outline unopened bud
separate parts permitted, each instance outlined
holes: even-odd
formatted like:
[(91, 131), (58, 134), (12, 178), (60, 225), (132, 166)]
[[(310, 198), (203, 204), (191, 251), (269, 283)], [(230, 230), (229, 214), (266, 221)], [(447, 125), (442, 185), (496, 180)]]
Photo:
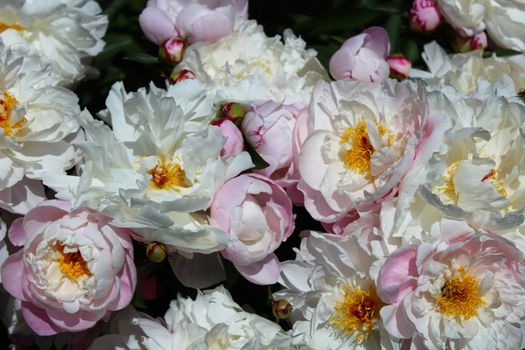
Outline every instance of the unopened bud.
[(442, 22), (442, 17), (437, 4), (436, 0), (414, 0), (410, 14), (410, 28), (415, 31), (422, 32), (431, 32), (435, 30)]
[(180, 37), (173, 37), (175, 38), (169, 39), (162, 44), (159, 49), (159, 54), (162, 59), (171, 65), (175, 65), (179, 63), (183, 58), (186, 45), (184, 40)]
[(196, 77), (194, 73), (190, 70), (186, 69), (181, 69), (183, 70), (178, 70), (173, 72), (170, 76), (169, 79), (170, 83), (174, 85), (181, 81), (189, 79), (195, 79)]
[(394, 54), (387, 57), (387, 61), (389, 65), (390, 69), (390, 75), (395, 78), (404, 79), (408, 78), (409, 73), (412, 67), (411, 61), (405, 56), (401, 54)]
[(274, 316), (279, 320), (285, 319), (289, 317), (292, 311), (292, 307), (290, 303), (283, 299), (279, 299), (281, 300), (274, 300), (272, 304), (272, 311)]
[(471, 37), (457, 36), (453, 44), (453, 48), (458, 52), (467, 52), (480, 49), (482, 50), (487, 47), (488, 43), (486, 33), (484, 32), (480, 32)]
[(217, 120), (220, 120), (224, 118), (228, 119), (235, 123), (239, 127), (244, 117), (247, 113), (246, 109), (241, 103), (229, 102), (231, 103), (226, 103), (222, 105), (219, 111)]
[(156, 263), (161, 262), (166, 258), (167, 252), (166, 246), (164, 244), (157, 242), (152, 242), (147, 245), (146, 252), (146, 254), (151, 261)]

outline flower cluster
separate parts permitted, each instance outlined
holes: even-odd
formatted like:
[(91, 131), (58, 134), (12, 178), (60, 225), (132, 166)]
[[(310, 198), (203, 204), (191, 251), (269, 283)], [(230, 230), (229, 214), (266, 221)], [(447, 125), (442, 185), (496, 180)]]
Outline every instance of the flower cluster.
[[(388, 31), (375, 25), (341, 42), (325, 69), (314, 51), (288, 29), (280, 36), (270, 37), (248, 14), (248, 0), (149, 0), (137, 21), (146, 38), (158, 47), (164, 85), (152, 83), (129, 93), (121, 80), (110, 87), (104, 109), (95, 114), (80, 108), (73, 89), (94, 70), (87, 64), (103, 49), (107, 20), (94, 0), (24, 1), (0, 4), (0, 280), (6, 293), (1, 317), (15, 346), (43, 346), (43, 339), (52, 339), (55, 347), (105, 349), (517, 349), (525, 346), (525, 131), (525, 58), (521, 55), (502, 57), (481, 52), (488, 44), (485, 29), (493, 45), (525, 52), (519, 18), (524, 11), (521, 3), (415, 0), (406, 15), (410, 29), (428, 34), (447, 21), (459, 34), (452, 45), (461, 53), (449, 54), (435, 42), (426, 43), (422, 57), (429, 69), (415, 68), (405, 55), (392, 52)], [(266, 285), (262, 298), (271, 304), (275, 321), (266, 318), (271, 313), (239, 305), (227, 289), (238, 282), (253, 289)], [(261, 294), (243, 295), (247, 303)]]

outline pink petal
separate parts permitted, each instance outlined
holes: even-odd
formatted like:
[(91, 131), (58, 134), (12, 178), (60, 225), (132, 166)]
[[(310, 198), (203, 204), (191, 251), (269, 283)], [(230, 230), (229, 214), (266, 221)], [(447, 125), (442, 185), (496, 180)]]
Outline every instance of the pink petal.
[(408, 293), (415, 288), (415, 284), (416, 282), (413, 276), (417, 276), (417, 268), (416, 264), (417, 246), (413, 245), (398, 250), (390, 255), (385, 262), (381, 270), (378, 280), (378, 293), (385, 302), (392, 304), (398, 302)]
[(22, 246), (24, 245), (26, 240), (26, 236), (25, 232), (23, 228), (23, 217), (20, 217), (13, 221), (8, 232), (8, 235), (9, 239), (14, 246)]
[(214, 42), (223, 37), (228, 35), (233, 31), (234, 21), (234, 10), (232, 6), (220, 7), (212, 10), (207, 7), (197, 3), (193, 3), (184, 7), (177, 17), (176, 24), (182, 31), (186, 33), (189, 42), (192, 43), (203, 41), (208, 42)]
[(21, 250), (16, 253), (9, 256), (4, 262), (1, 268), (2, 283), (7, 292), (13, 296), (18, 299), (25, 300), (22, 285), (22, 281), (24, 277), (23, 250)]
[(139, 23), (144, 33), (149, 40), (158, 45), (161, 45), (165, 41), (177, 35), (177, 31), (174, 24), (165, 12), (156, 8), (145, 8), (139, 17)]
[(53, 335), (58, 333), (63, 330), (55, 325), (47, 315), (45, 311), (28, 302), (22, 301), (22, 313), (24, 318), (26, 322), (32, 330), (39, 335), (44, 336)]
[(384, 57), (389, 54), (390, 50), (390, 44), (388, 34), (382, 27), (373, 26), (375, 27), (369, 27), (362, 32), (368, 34), (368, 38), (366, 40), (364, 46), (367, 47), (373, 51), (379, 56)]
[(276, 256), (272, 253), (262, 260), (251, 264), (246, 266), (240, 266), (236, 265), (237, 270), (248, 280), (253, 283), (261, 285), (268, 285), (276, 283), (278, 281), (280, 273), (280, 269), (279, 262)]

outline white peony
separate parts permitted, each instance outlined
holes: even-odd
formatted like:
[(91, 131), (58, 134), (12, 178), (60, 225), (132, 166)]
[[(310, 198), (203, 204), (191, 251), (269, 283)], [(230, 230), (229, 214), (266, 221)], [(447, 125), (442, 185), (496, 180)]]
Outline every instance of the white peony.
[(376, 228), (363, 236), (356, 234), (340, 236), (312, 232), (309, 237), (303, 238), (295, 261), (287, 261), (281, 264), (282, 271), (279, 283), (286, 288), (272, 295), (275, 300), (285, 299), (292, 305), (293, 335), (293, 345), (308, 346), (313, 349), (375, 349), (388, 343), (388, 338), (382, 336), (382, 322), (380, 318), (380, 310), (385, 305), (376, 293), (375, 277), (379, 267), (378, 263), (387, 253)]
[(171, 302), (169, 310), (165, 313), (164, 320), (155, 320), (128, 310), (126, 315), (118, 318), (118, 325), (115, 330), (118, 334), (104, 336), (96, 340), (90, 350), (104, 349), (111, 345), (122, 349), (167, 350), (201, 350), (210, 349), (214, 350), (283, 349), (290, 349), (291, 338), (276, 324), (257, 315), (246, 312), (234, 301), (227, 290), (221, 286), (211, 290), (199, 292), (195, 300), (188, 298), (179, 297)]
[(228, 157), (220, 157), (220, 151), (225, 141), (219, 128), (209, 124), (215, 115), (214, 102), (200, 83), (196, 81), (188, 81), (172, 86), (168, 92), (151, 85), (149, 93), (144, 88), (135, 93), (126, 93), (122, 83), (115, 83), (107, 99), (108, 110), (101, 115), (113, 126), (112, 130), (101, 122), (93, 120), (88, 113), (83, 114), (82, 123), (88, 141), (78, 145), (83, 152), (85, 160), (80, 178), (50, 175), (43, 182), (59, 192), (59, 196), (74, 197), (76, 206), (87, 206), (103, 212), (113, 217), (118, 225), (133, 229), (138, 239), (146, 242), (157, 241), (188, 253), (209, 253), (223, 248), (227, 242), (225, 232), (209, 225), (206, 210), (210, 205), (215, 192), (227, 181), (253, 165), (247, 152)]
[(40, 181), (43, 172), (61, 172), (73, 166), (78, 160), (78, 156), (70, 143), (75, 136), (79, 127), (77, 116), (80, 111), (76, 95), (69, 90), (56, 86), (60, 80), (49, 68), (30, 58), (16, 57), (11, 50), (2, 50), (0, 56), (0, 207), (16, 213), (24, 213), (44, 198), (43, 187)]
[(14, 50), (19, 54), (25, 56), (32, 56), (43, 62), (51, 65), (54, 72), (61, 76), (64, 83), (69, 84), (82, 78), (86, 72), (86, 60), (98, 54), (104, 47), (103, 37), (106, 31), (108, 23), (107, 17), (101, 14), (101, 9), (97, 2), (92, 0), (5, 0), (0, 5), (0, 38), (8, 48)]
[(269, 100), (282, 101), (286, 103), (299, 102), (308, 102), (314, 83), (320, 79), (327, 79), (327, 74), (316, 58), (316, 53), (312, 50), (305, 50), (306, 43), (287, 29), (284, 33), (284, 45), (279, 36), (271, 38), (267, 37), (262, 27), (254, 21), (250, 20), (241, 23), (231, 35), (227, 36), (212, 44), (204, 43), (197, 43), (188, 47), (184, 59), (175, 69), (191, 69), (198, 79), (209, 85), (210, 90), (218, 91), (227, 90), (231, 95), (239, 100)]
[(521, 0), (438, 0), (438, 4), (442, 14), (449, 23), (464, 36), (472, 36), (479, 32), (486, 30), (491, 39), (497, 44), (502, 47), (521, 51), (525, 51), (525, 34), (523, 30), (523, 19), (525, 15), (525, 3)]

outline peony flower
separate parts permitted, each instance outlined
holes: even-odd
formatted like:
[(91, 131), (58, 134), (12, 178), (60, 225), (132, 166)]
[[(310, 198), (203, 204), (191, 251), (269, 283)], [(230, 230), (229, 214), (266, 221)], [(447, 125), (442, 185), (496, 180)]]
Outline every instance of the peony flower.
[(88, 329), (110, 312), (124, 308), (131, 300), (136, 284), (136, 273), (133, 261), (133, 249), (129, 231), (112, 226), (108, 217), (94, 211), (83, 208), (72, 210), (69, 202), (52, 200), (44, 202), (13, 223), (9, 231), (10, 240), (16, 246), (24, 246), (18, 252), (8, 257), (1, 269), (3, 286), (12, 295), (21, 301), (22, 313), (27, 324), (39, 335), (50, 335), (65, 331), (74, 332)]
[(186, 37), (190, 43), (201, 42), (214, 42), (225, 36), (229, 35), (233, 31), (234, 27), (247, 18), (248, 0), (228, 0), (212, 1), (208, 0), (192, 1), (170, 0), (149, 0), (146, 7), (139, 17), (139, 22), (144, 33), (149, 40), (159, 45), (165, 41), (177, 35), (181, 34)]
[(523, 339), (522, 327), (525, 323), (525, 304), (521, 296), (524, 292), (525, 284), (525, 261), (522, 252), (509, 240), (484, 232), (475, 232), (461, 221), (443, 220), (441, 224), (442, 239), (435, 243), (427, 243), (403, 247), (389, 256), (384, 263), (379, 275), (377, 292), (388, 305), (382, 308), (380, 312), (385, 328), (393, 338), (412, 339), (412, 347), (416, 349), (441, 348), (445, 347), (470, 349), (493, 348), (504, 349), (521, 348)]
[(486, 48), (488, 44), (487, 39), (485, 32), (479, 32), (471, 37), (457, 36), (453, 44), (456, 51), (461, 52), (466, 52), (476, 50), (482, 50)]
[(245, 174), (228, 181), (216, 194), (210, 209), (210, 217), (213, 224), (227, 232), (230, 243), (221, 253), (226, 259), (231, 261), (242, 275), (253, 283), (262, 284), (272, 284), (276, 282), (279, 275), (278, 259), (273, 252), (292, 234), (294, 227), (294, 218), (292, 214), (292, 203), (282, 188), (269, 179), (257, 174)]
[(278, 36), (271, 38), (267, 37), (262, 27), (252, 20), (243, 22), (229, 35), (212, 44), (198, 43), (189, 46), (182, 62), (175, 69), (188, 69), (194, 72), (198, 79), (206, 84), (210, 93), (222, 95), (224, 100), (247, 101), (264, 101), (271, 100), (278, 101), (288, 104), (298, 102), (308, 103), (313, 86), (318, 79), (327, 79), (326, 73), (316, 57), (316, 51), (305, 49), (306, 43), (287, 29), (284, 33), (284, 44)]
[(302, 240), (295, 261), (287, 261), (281, 264), (282, 271), (279, 281), (285, 288), (273, 295), (274, 300), (286, 299), (292, 306), (293, 310), (290, 319), (293, 324), (292, 334), (293, 344), (299, 347), (306, 346), (312, 349), (374, 349), (389, 343), (388, 337), (383, 332), (380, 311), (384, 304), (377, 294), (375, 285), (376, 265), (386, 252), (377, 231), (365, 238), (358, 235), (339, 236), (312, 232)]
[(307, 113), (306, 109), (299, 104), (293, 105), (283, 105), (270, 101), (255, 107), (253, 110), (247, 113), (242, 122), (242, 129), (248, 141), (257, 152), (269, 165), (265, 168), (256, 171), (267, 177), (271, 178), (285, 188), (288, 184), (288, 172), (293, 160), (293, 133), (296, 121), (301, 115)]
[(227, 139), (223, 147), (222, 147), (220, 155), (223, 156), (237, 155), (238, 154), (245, 150), (244, 139), (242, 134), (238, 127), (231, 120), (226, 118), (221, 119), (215, 123), (220, 128), (222, 135)]
[(340, 220), (352, 210), (365, 211), (391, 194), (398, 194), (400, 198), (398, 206), (400, 215), (413, 200), (416, 191), (423, 178), (428, 160), (441, 144), (444, 132), (451, 126), (445, 114), (438, 109), (429, 110), (426, 93), (423, 86), (407, 81), (386, 80), (378, 85), (359, 82), (338, 81), (331, 84), (319, 83), (314, 91), (311, 110), (313, 127), (302, 147), (298, 164), (300, 178), (298, 187), (305, 195), (305, 207), (315, 220), (328, 223)]
[(436, 0), (414, 0), (410, 13), (410, 26), (412, 30), (423, 32), (431, 32), (435, 30), (441, 23), (443, 19), (438, 6)]
[(484, 30), (486, 30), (489, 37), (499, 46), (520, 51), (525, 51), (525, 35), (521, 29), (525, 12), (525, 7), (521, 0), (481, 1), (459, 0), (437, 0), (440, 9), (447, 22), (464, 36), (471, 37)]
[(98, 338), (90, 349), (95, 350), (107, 348), (109, 344), (119, 348), (147, 350), (170, 349), (175, 345), (177, 349), (184, 350), (196, 349), (200, 350), (211, 349), (221, 350), (264, 349), (286, 350), (290, 348), (290, 337), (276, 324), (257, 315), (246, 312), (234, 301), (228, 291), (221, 286), (211, 290), (199, 291), (195, 300), (179, 296), (172, 302), (162, 321), (156, 320), (128, 309), (114, 321), (116, 334), (108, 335)]
[(106, 31), (108, 23), (107, 17), (101, 14), (101, 9), (97, 2), (92, 0), (77, 1), (55, 0), (44, 1), (34, 0), (4, 1), (0, 7), (0, 39), (8, 49), (14, 50), (19, 56), (31, 56), (44, 63), (52, 66), (54, 72), (61, 77), (63, 84), (70, 84), (83, 78), (88, 68), (85, 63), (102, 51), (104, 44), (102, 38)]
[(44, 190), (40, 180), (44, 171), (60, 173), (70, 168), (78, 161), (78, 157), (71, 143), (79, 128), (77, 117), (79, 112), (78, 99), (74, 93), (64, 88), (55, 86), (60, 82), (61, 78), (51, 72), (49, 68), (30, 58), (16, 57), (12, 50), (0, 50), (0, 207), (13, 212), (23, 214), (40, 202), (45, 199)]
[(365, 82), (369, 82), (380, 81), (388, 77), (389, 71), (389, 67), (385, 57), (389, 54), (390, 46), (388, 35), (384, 29), (380, 27), (370, 27), (360, 34), (350, 38), (344, 42), (340, 49), (331, 57), (329, 64), (330, 74), (337, 80), (357, 80)]
[(107, 99), (108, 110), (101, 114), (114, 128), (109, 128), (86, 113), (82, 117), (82, 125), (86, 133), (87, 141), (78, 145), (85, 155), (80, 178), (49, 174), (44, 182), (58, 192), (60, 196), (74, 198), (76, 207), (85, 206), (104, 212), (113, 217), (119, 226), (133, 229), (136, 238), (144, 242), (157, 242), (167, 245), (170, 252), (175, 249), (188, 253), (187, 257), (194, 253), (208, 254), (221, 249), (227, 244), (226, 235), (222, 230), (209, 225), (207, 211), (215, 194), (225, 182), (253, 165), (247, 151), (223, 158), (220, 154), (225, 142), (220, 129), (210, 123), (215, 114), (213, 98), (197, 80), (186, 80), (169, 87), (168, 92), (151, 85), (148, 93), (144, 88), (135, 93), (127, 93), (120, 82), (114, 85)]

